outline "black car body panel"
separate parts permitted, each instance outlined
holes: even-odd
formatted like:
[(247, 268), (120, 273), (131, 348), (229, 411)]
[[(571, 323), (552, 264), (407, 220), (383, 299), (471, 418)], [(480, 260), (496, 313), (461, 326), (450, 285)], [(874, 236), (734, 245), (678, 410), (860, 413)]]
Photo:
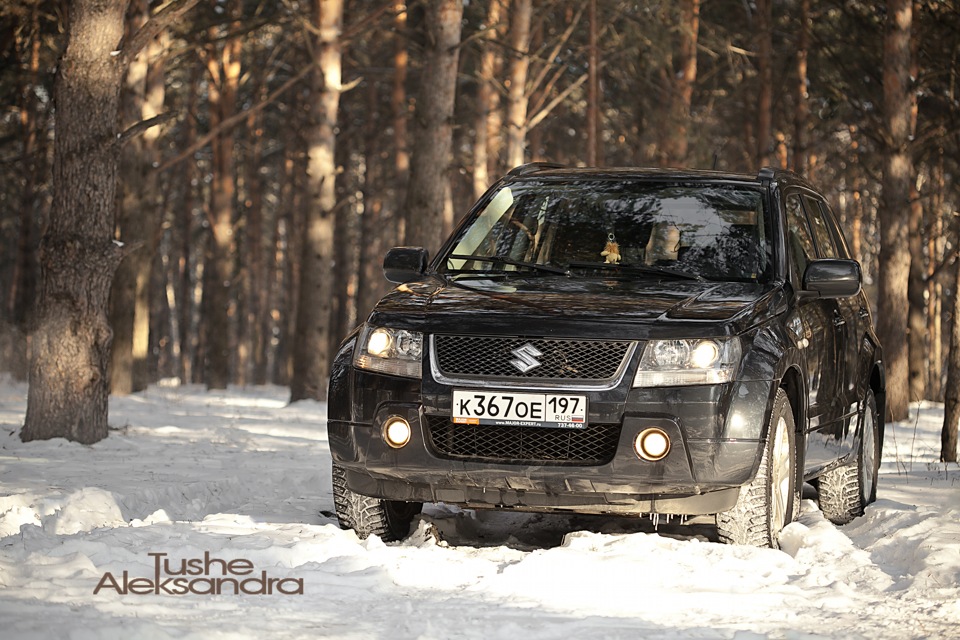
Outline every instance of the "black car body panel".
[[(422, 335), (421, 374), (412, 378), (358, 367), (359, 341), (366, 335), (359, 327), (342, 343), (333, 364), (328, 397), (328, 430), (333, 461), (343, 469), (349, 489), (362, 495), (408, 502), (447, 502), (466, 506), (607, 513), (713, 514), (732, 508), (741, 490), (758, 472), (776, 390), (788, 391), (797, 424), (798, 482), (847, 462), (856, 446), (861, 400), (869, 387), (882, 405), (884, 383), (881, 351), (864, 294), (833, 298), (829, 263), (819, 267), (823, 291), (806, 290), (790, 245), (795, 235), (786, 206), (818, 207), (835, 242), (812, 259), (838, 260), (839, 279), (850, 256), (822, 197), (793, 174), (765, 171), (758, 176), (696, 172), (535, 168), (505, 176), (478, 202), (427, 268), (418, 268), (419, 254), (405, 249), (390, 274), (407, 280), (382, 299), (363, 324), (365, 328), (383, 327)], [(693, 279), (635, 271), (617, 265), (586, 268), (584, 273), (547, 271), (544, 263), (532, 263), (528, 272), (481, 258), (470, 270), (470, 261), (447, 259), (505, 185), (529, 183), (556, 185), (623, 183), (740, 187), (762, 194), (763, 222), (740, 211), (729, 215), (763, 228), (769, 246), (747, 278)], [(581, 379), (577, 364), (562, 382), (518, 372), (486, 379), (481, 374), (442, 372), (437, 343), (446, 336), (477, 338), (485, 357), (510, 361), (510, 338), (560, 351), (612, 341), (628, 343), (622, 363), (602, 379)], [(527, 393), (553, 390), (586, 397), (588, 410), (581, 428), (452, 424), (454, 389)], [(716, 383), (640, 386), (635, 383), (645, 346), (657, 341), (701, 339), (736, 342), (739, 355), (734, 377)], [(634, 451), (638, 435), (652, 429), (665, 433), (672, 447), (662, 460), (645, 460)], [(408, 444), (391, 447), (381, 427), (396, 416), (408, 422), (412, 432)]]

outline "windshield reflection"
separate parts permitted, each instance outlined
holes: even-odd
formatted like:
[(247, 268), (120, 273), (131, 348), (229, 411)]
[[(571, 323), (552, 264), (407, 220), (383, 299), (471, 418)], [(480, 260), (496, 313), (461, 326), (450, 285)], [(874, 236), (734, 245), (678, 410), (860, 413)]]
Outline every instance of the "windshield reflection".
[(448, 273), (529, 273), (533, 270), (584, 277), (595, 271), (608, 278), (612, 272), (627, 277), (659, 277), (670, 275), (720, 281), (768, 282), (771, 269), (769, 230), (761, 190), (746, 185), (724, 184), (668, 184), (623, 180), (600, 179), (556, 182), (530, 180), (503, 186), (460, 232), (441, 269)]

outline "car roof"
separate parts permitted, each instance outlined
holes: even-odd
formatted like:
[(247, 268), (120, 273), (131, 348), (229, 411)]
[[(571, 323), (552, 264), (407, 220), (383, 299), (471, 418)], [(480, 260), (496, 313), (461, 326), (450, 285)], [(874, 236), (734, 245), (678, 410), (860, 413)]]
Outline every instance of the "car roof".
[(529, 178), (567, 179), (574, 178), (619, 179), (699, 181), (710, 182), (740, 182), (761, 185), (767, 183), (798, 184), (815, 191), (817, 191), (800, 176), (790, 171), (769, 167), (762, 168), (757, 174), (681, 168), (605, 167), (570, 167), (554, 163), (536, 162), (517, 166), (505, 176), (506, 180)]

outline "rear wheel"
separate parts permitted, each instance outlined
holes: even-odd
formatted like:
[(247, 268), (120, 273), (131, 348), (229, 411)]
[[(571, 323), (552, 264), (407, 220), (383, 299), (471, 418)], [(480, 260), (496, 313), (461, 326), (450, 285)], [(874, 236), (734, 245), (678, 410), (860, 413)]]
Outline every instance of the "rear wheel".
[(872, 390), (868, 390), (864, 399), (864, 406), (861, 422), (858, 454), (856, 460), (822, 474), (818, 481), (819, 502), (821, 510), (826, 518), (835, 524), (845, 524), (862, 515), (866, 506), (876, 500), (877, 482), (880, 457), (879, 426), (879, 415), (876, 400)]
[(777, 390), (767, 432), (768, 438), (763, 451), (758, 472), (752, 483), (741, 487), (737, 504), (729, 511), (717, 514), (717, 526), (720, 539), (727, 543), (763, 547), (777, 548), (780, 531), (794, 519), (799, 498), (797, 488), (795, 423), (789, 400), (783, 388)]
[(422, 503), (387, 500), (365, 496), (348, 489), (344, 469), (334, 462), (333, 467), (333, 492), (336, 511), (341, 528), (354, 530), (360, 538), (364, 539), (371, 535), (377, 535), (385, 542), (402, 540), (408, 535), (413, 518), (421, 512)]

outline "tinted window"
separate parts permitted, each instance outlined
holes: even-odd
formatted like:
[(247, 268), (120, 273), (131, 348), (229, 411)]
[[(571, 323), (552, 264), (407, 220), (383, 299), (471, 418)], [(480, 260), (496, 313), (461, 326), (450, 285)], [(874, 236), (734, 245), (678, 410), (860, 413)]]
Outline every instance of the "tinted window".
[(804, 194), (803, 199), (808, 217), (819, 250), (820, 258), (835, 258), (839, 257), (833, 236), (826, 222), (818, 201)]
[[(618, 180), (525, 181), (504, 186), (459, 234), (451, 254), (493, 257), (566, 268), (584, 263), (601, 263), (608, 242), (617, 242), (622, 265), (668, 266), (691, 272), (712, 280), (765, 281), (769, 278), (771, 255), (767, 218), (761, 189), (744, 186), (713, 184), (656, 184)], [(452, 258), (446, 261), (447, 270), (492, 271), (495, 263)], [(503, 271), (518, 268), (510, 265), (499, 265)]]
[(829, 227), (833, 230), (839, 257), (846, 259), (850, 259), (851, 255), (848, 244), (844, 235), (843, 231), (836, 222), (836, 218), (832, 211), (827, 203), (820, 201), (820, 208)]
[(794, 194), (787, 197), (786, 203), (788, 238), (790, 249), (791, 261), (796, 274), (797, 282), (801, 279), (808, 263), (817, 258), (815, 246), (806, 221), (799, 195)]

